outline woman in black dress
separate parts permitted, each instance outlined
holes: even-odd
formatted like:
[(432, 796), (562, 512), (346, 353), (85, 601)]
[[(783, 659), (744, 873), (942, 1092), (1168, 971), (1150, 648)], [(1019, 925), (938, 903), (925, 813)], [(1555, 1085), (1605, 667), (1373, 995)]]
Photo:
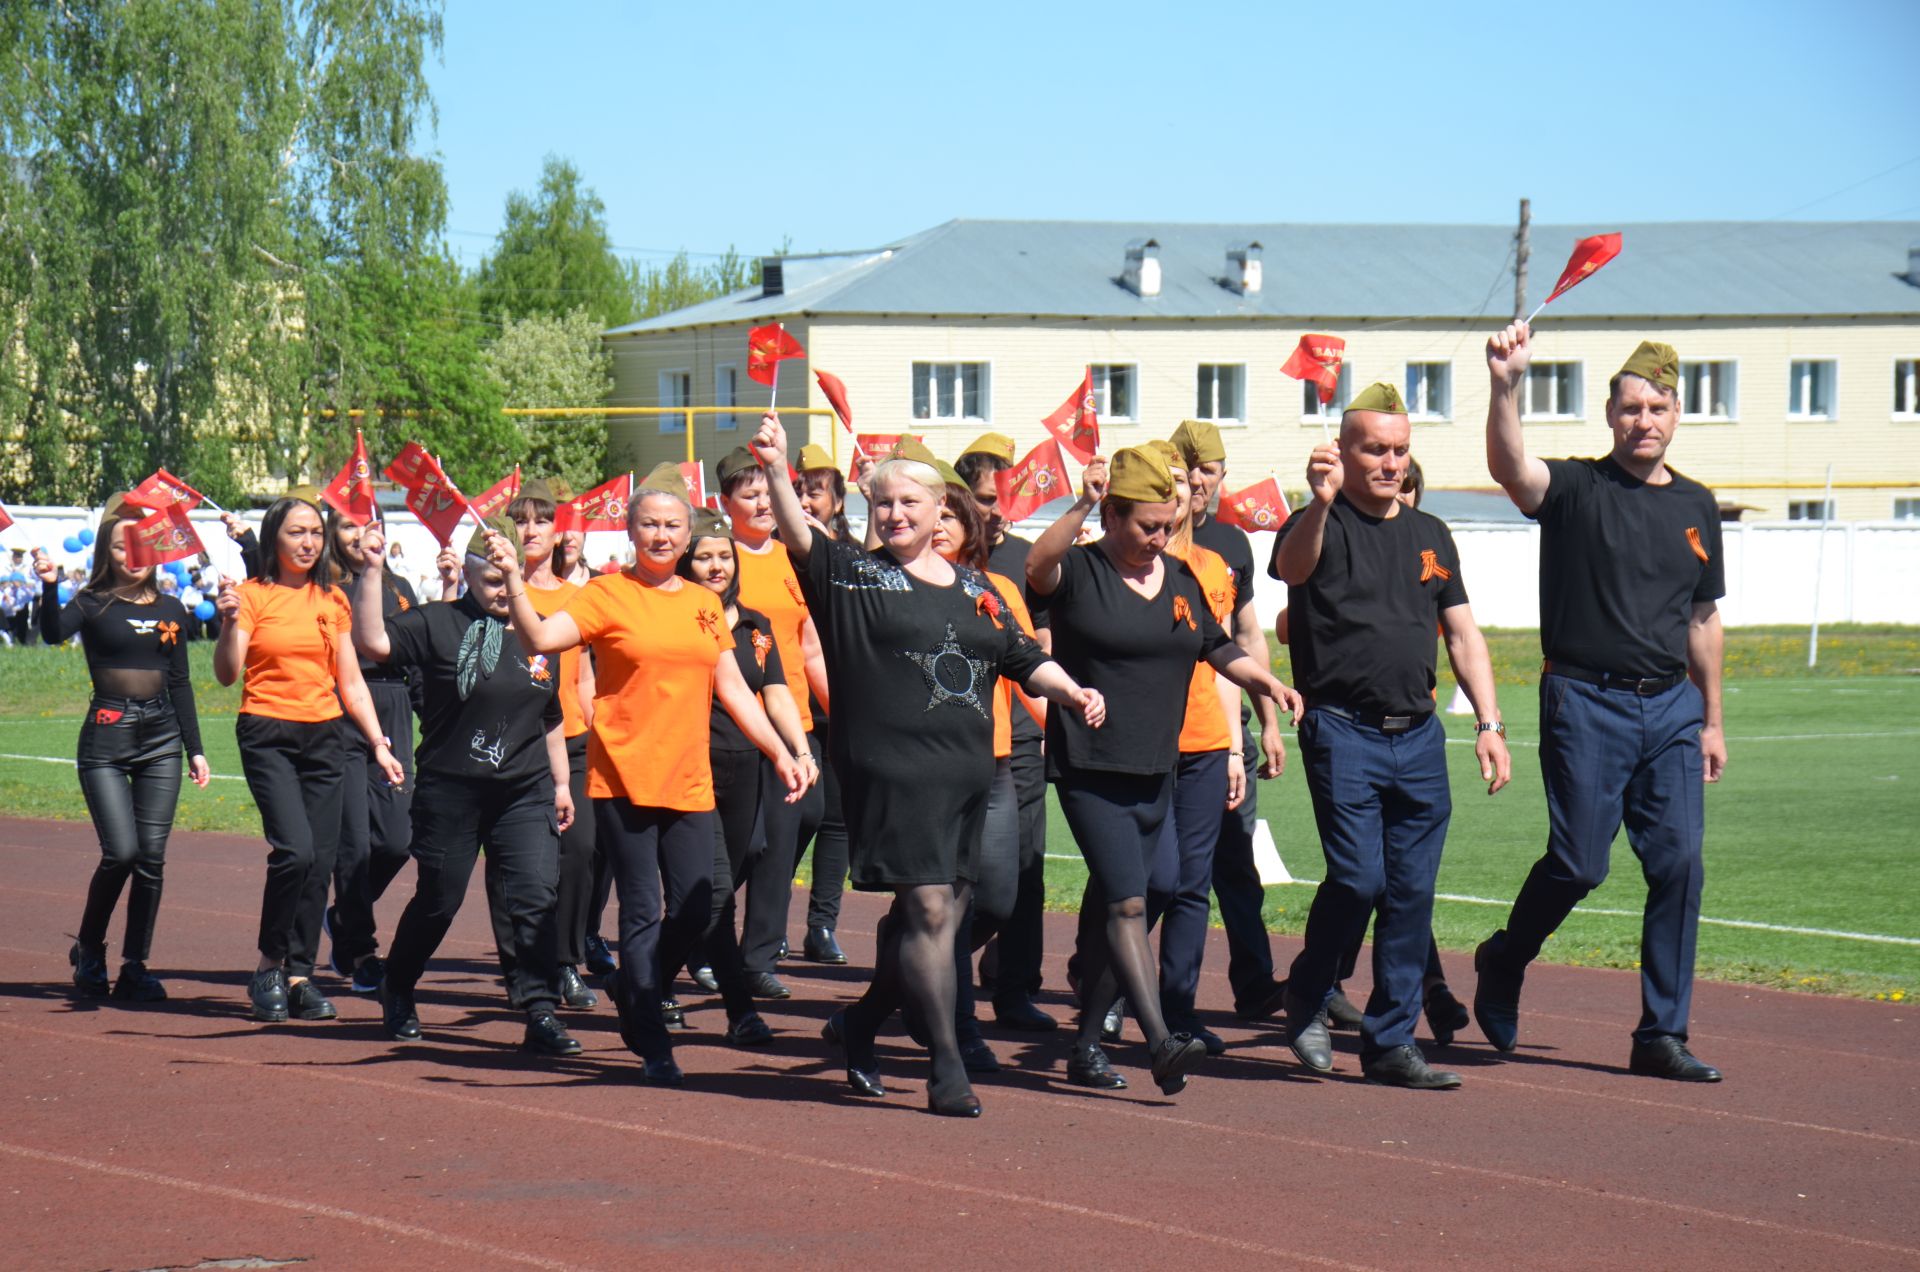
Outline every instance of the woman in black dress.
[[(126, 526), (147, 511), (115, 499), (102, 518), (96, 540), (96, 561), (86, 585), (63, 607), (59, 598), (60, 569), (45, 553), (35, 552), (34, 569), (44, 587), (38, 615), (43, 641), (54, 647), (80, 635), (94, 692), (78, 739), (78, 779), (101, 845), (101, 857), (91, 880), (76, 942), (69, 952), (75, 986), (82, 995), (142, 1002), (163, 1001), (166, 989), (146, 968), (162, 889), (165, 852), (178, 801), (184, 753), (191, 780), (203, 789), (211, 778), (199, 731), (185, 645), (187, 615), (180, 601), (157, 590), (152, 566), (134, 567), (126, 559)], [(106, 958), (108, 922), (130, 877), (132, 881), (119, 976), (109, 987)]]
[(876, 1031), (895, 1008), (908, 1003), (926, 1025), (932, 1057), (929, 1109), (948, 1116), (980, 1114), (956, 1044), (954, 939), (970, 890), (993, 775), (991, 697), (1001, 674), (1077, 713), (1094, 729), (1106, 715), (1100, 694), (1081, 688), (1018, 629), (1003, 599), (979, 571), (944, 560), (933, 545), (945, 484), (935, 470), (919, 461), (889, 460), (874, 472), (872, 511), (881, 545), (875, 552), (828, 537), (810, 524), (789, 484), (772, 479), (787, 463), (787, 437), (776, 414), (768, 412), (753, 440), (753, 455), (768, 473), (776, 520), (820, 634), (836, 717), (832, 758), (841, 780), (850, 839), (852, 884), (859, 890), (894, 892), (894, 905), (880, 928), (874, 981), (860, 1000), (828, 1022), (824, 1036), (845, 1049), (849, 1084), (861, 1095), (883, 1095), (873, 1054)]
[[(1176, 1094), (1206, 1050), (1203, 1041), (1165, 1026), (1145, 920), (1147, 877), (1168, 810), (1180, 734), (1194, 662), (1203, 658), (1237, 686), (1272, 699), (1299, 719), (1300, 697), (1239, 649), (1216, 623), (1200, 583), (1186, 563), (1164, 552), (1180, 515), (1165, 458), (1143, 447), (1116, 453), (1110, 490), (1106, 462), (1097, 457), (1085, 471), (1082, 497), (1039, 538), (1028, 559), (1028, 585), (1048, 606), (1056, 658), (1076, 679), (1127, 705), (1125, 728), (1092, 732), (1060, 711), (1048, 713), (1047, 770), (1092, 879), (1080, 916), (1081, 1021), (1067, 1072), (1071, 1083), (1110, 1090), (1126, 1086), (1099, 1048), (1101, 1025), (1116, 994), (1123, 991), (1135, 1010), (1152, 1054), (1152, 1073), (1163, 1094)], [(1097, 503), (1104, 537), (1076, 547), (1075, 539)]]

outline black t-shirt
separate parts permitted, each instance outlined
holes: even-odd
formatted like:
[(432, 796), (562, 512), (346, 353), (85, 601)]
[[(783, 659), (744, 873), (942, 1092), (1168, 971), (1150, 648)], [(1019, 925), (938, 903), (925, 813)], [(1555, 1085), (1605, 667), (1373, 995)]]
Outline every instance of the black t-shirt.
[(386, 622), (391, 666), (420, 668), (424, 674), (424, 705), (416, 765), (419, 771), (469, 779), (521, 781), (550, 773), (545, 734), (564, 719), (557, 691), (559, 655), (527, 654), (514, 631), (482, 611), (468, 596), (457, 601), (431, 603), (397, 615)]
[(120, 692), (114, 672), (163, 672), (166, 693), (179, 722), (184, 750), (188, 756), (204, 754), (185, 645), (187, 614), (179, 598), (161, 593), (153, 604), (141, 605), (96, 593), (82, 593), (64, 606), (59, 602), (57, 582), (44, 584), (38, 615), (43, 639), (50, 645), (59, 645), (79, 633), (96, 692), (114, 696), (134, 696)]
[[(419, 607), (419, 601), (411, 583), (390, 571), (382, 570), (382, 618), (389, 622), (398, 615)], [(401, 680), (407, 678), (405, 670), (390, 664), (381, 664), (361, 656), (358, 661), (364, 678)], [(357, 593), (360, 575), (349, 572), (340, 585), (351, 607)]]
[[(1288, 587), (1289, 637), (1295, 684), (1310, 706), (1328, 705), (1387, 715), (1420, 715), (1433, 711), (1439, 612), (1467, 602), (1456, 546), (1446, 525), (1436, 517), (1404, 506), (1386, 520), (1367, 516), (1338, 494), (1327, 514), (1318, 563), (1306, 583)], [(1295, 513), (1279, 531), (1281, 540), (1297, 526), (1306, 509)]]
[(1061, 580), (1047, 599), (1053, 618), (1054, 659), (1082, 686), (1099, 690), (1107, 701), (1107, 720), (1100, 729), (1089, 729), (1076, 713), (1057, 709), (1047, 712), (1048, 776), (1058, 777), (1062, 767), (1142, 774), (1168, 773), (1174, 765), (1194, 664), (1231, 640), (1211, 616), (1201, 584), (1183, 561), (1163, 554), (1163, 585), (1151, 601), (1132, 589), (1098, 544), (1072, 546), (1061, 561)]
[[(742, 606), (736, 606), (737, 619), (732, 628), (734, 639), (733, 656), (749, 689), (758, 696), (768, 683), (785, 685), (785, 673), (772, 632), (770, 620), (758, 611)], [(710, 749), (731, 752), (753, 751), (759, 749), (746, 736), (716, 697), (711, 709)]]
[(1552, 478), (1546, 497), (1531, 517), (1541, 524), (1540, 579), (1541, 639), (1545, 658), (1600, 672), (1647, 679), (1676, 674), (1687, 668), (1687, 636), (1693, 604), (1716, 601), (1726, 593), (1718, 504), (1709, 488), (1670, 469), (1671, 483), (1657, 486), (1638, 481), (1607, 458), (1546, 460)]
[(1219, 554), (1226, 562), (1232, 573), (1235, 589), (1234, 609), (1236, 613), (1253, 597), (1253, 552), (1249, 537), (1240, 527), (1226, 524), (1211, 515), (1193, 526), (1192, 537), (1194, 542)]

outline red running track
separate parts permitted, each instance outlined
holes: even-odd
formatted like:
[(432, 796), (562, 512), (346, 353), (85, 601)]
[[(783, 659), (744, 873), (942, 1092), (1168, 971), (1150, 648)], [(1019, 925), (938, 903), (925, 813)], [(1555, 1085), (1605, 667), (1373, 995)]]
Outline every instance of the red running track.
[[(850, 895), (841, 935), (855, 966), (785, 965), (794, 1000), (766, 1006), (778, 1042), (756, 1053), (725, 1048), (718, 1002), (697, 998), (678, 1055), (690, 1078), (684, 1091), (643, 1087), (604, 1007), (569, 1019), (586, 1055), (559, 1063), (519, 1053), (520, 1022), (497, 987), (479, 884), (418, 996), (425, 1041), (397, 1047), (379, 1036), (377, 1004), (332, 984), (339, 1022), (259, 1026), (244, 1014), (264, 848), (236, 836), (175, 835), (154, 963), (174, 997), (155, 1009), (74, 1000), (65, 956), (96, 850), (88, 826), (0, 819), (0, 1204), (7, 1268), (175, 1268), (221, 1259), (298, 1260), (323, 1268), (801, 1268), (837, 1266), (1426, 1268), (1507, 1266), (1705, 1268), (1920, 1268), (1920, 1139), (1912, 1008), (1703, 983), (1696, 992), (1694, 1048), (1730, 1078), (1706, 1089), (1631, 1077), (1623, 1069), (1638, 993), (1629, 973), (1541, 966), (1529, 978), (1520, 1052), (1498, 1059), (1473, 1030), (1435, 1058), (1466, 1076), (1458, 1092), (1410, 1093), (1362, 1083), (1349, 1034), (1330, 1078), (1308, 1078), (1273, 1030), (1232, 1021), (1219, 949), (1212, 951), (1201, 1008), (1232, 1046), (1173, 1101), (1152, 1088), (1138, 1039), (1111, 1050), (1134, 1090), (1094, 1094), (1062, 1083), (1066, 1037), (987, 1033), (1008, 1070), (977, 1085), (987, 1113), (974, 1123), (924, 1113), (925, 1064), (904, 1036), (882, 1036), (882, 1062), (894, 1095), (878, 1103), (849, 1096), (817, 1030), (862, 985), (879, 899)], [(1049, 916), (1049, 983), (1057, 986), (1072, 934), (1067, 916)], [(408, 871), (380, 906), (384, 932), (412, 890)]]

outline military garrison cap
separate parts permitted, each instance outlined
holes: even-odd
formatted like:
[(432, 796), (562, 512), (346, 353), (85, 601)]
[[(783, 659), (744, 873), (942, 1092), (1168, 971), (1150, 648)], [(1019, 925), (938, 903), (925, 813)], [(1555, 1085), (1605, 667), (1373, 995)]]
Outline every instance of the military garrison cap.
[(1172, 500), (1175, 488), (1164, 458), (1155, 450), (1144, 446), (1123, 448), (1115, 452), (1109, 463), (1109, 495), (1138, 502), (1157, 503)]
[(1679, 357), (1676, 350), (1668, 344), (1643, 340), (1617, 374), (1632, 374), (1676, 393), (1679, 388)]
[(1369, 385), (1353, 398), (1345, 407), (1345, 411), (1370, 411), (1393, 415), (1407, 415), (1407, 407), (1399, 388), (1390, 382), (1380, 381)]
[(1011, 465), (1014, 461), (1014, 442), (1009, 436), (995, 432), (983, 433), (960, 453), (960, 458), (977, 453), (994, 456)]
[(1225, 461), (1226, 453), (1218, 428), (1213, 422), (1189, 419), (1181, 423), (1169, 440), (1185, 457), (1189, 468), (1208, 462)]

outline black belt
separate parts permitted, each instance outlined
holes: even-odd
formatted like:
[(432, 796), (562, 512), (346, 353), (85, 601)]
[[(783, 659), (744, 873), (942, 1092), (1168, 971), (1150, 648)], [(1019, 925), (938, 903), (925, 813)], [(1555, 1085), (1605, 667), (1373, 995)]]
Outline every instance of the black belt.
[(1328, 711), (1359, 725), (1376, 729), (1385, 734), (1398, 734), (1408, 732), (1426, 722), (1434, 713), (1430, 711), (1417, 714), (1391, 715), (1375, 712), (1364, 712), (1327, 704), (1314, 704), (1313, 709)]
[(1685, 679), (1687, 673), (1683, 671), (1659, 677), (1630, 677), (1547, 660), (1543, 664), (1543, 673), (1557, 675), (1606, 689), (1629, 692), (1642, 696), (1652, 696), (1666, 691)]

